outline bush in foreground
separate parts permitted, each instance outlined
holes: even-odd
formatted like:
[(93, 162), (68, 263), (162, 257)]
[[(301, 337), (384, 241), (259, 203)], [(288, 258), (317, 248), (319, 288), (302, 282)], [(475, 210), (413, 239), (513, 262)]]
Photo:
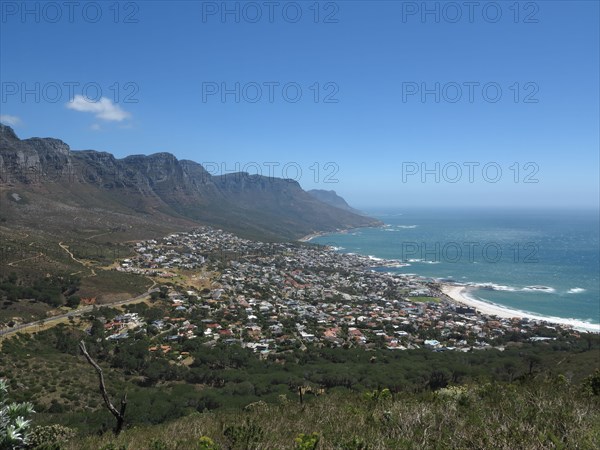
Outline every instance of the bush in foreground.
[(9, 403), (8, 396), (8, 385), (4, 379), (0, 379), (0, 449), (15, 449), (22, 448), (28, 443), (31, 421), (27, 419), (34, 412), (32, 403)]
[(435, 392), (375, 395), (355, 394), (332, 394), (321, 396), (303, 404), (288, 402), (241, 410), (199, 413), (161, 425), (128, 429), (118, 437), (108, 434), (84, 439), (65, 447), (71, 449), (125, 449), (129, 450), (157, 448), (150, 443), (160, 440), (162, 449), (225, 449), (244, 448), (277, 449), (328, 449), (361, 450), (427, 448), (460, 448), (464, 449), (487, 448), (509, 449), (520, 448), (536, 449), (561, 448), (596, 449), (600, 439), (600, 396), (581, 386), (569, 384), (564, 377), (552, 377), (542, 380), (528, 380), (512, 384), (487, 384), (445, 388)]

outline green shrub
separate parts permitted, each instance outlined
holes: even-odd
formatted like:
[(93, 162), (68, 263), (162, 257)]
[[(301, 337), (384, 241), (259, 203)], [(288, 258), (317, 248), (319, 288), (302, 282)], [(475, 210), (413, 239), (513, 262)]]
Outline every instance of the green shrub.
[(298, 450), (315, 450), (319, 442), (320, 438), (319, 434), (315, 432), (311, 433), (313, 434), (307, 435), (302, 433), (298, 435), (295, 439), (296, 446), (294, 447)]
[(372, 391), (365, 392), (365, 398), (369, 400), (376, 401), (382, 401), (388, 399), (392, 397), (391, 392), (389, 389), (385, 388), (381, 390), (376, 389)]
[(29, 446), (34, 449), (39, 449), (60, 448), (62, 443), (66, 443), (76, 435), (75, 431), (74, 429), (57, 424), (46, 426), (39, 426), (32, 430), (29, 441)]
[(198, 445), (198, 450), (218, 450), (219, 448), (214, 442), (212, 439), (207, 436), (202, 436), (199, 438)]
[(168, 446), (163, 440), (159, 439), (153, 439), (150, 443), (149, 449), (152, 450), (167, 450)]
[(586, 394), (595, 396), (600, 395), (600, 369), (596, 369), (594, 373), (586, 378), (583, 382), (583, 389)]
[(343, 450), (367, 450), (370, 448), (369, 447), (364, 440), (357, 437), (355, 437), (349, 441), (345, 442), (340, 445), (340, 449)]
[(471, 394), (467, 387), (468, 386), (447, 386), (449, 387), (442, 388), (434, 392), (434, 397), (444, 401), (456, 402), (457, 403), (465, 406), (468, 405), (471, 398)]
[(257, 425), (247, 420), (246, 424), (238, 426), (233, 425), (226, 428), (223, 433), (225, 437), (229, 440), (231, 449), (241, 449), (248, 450), (258, 448), (264, 434), (262, 429)]

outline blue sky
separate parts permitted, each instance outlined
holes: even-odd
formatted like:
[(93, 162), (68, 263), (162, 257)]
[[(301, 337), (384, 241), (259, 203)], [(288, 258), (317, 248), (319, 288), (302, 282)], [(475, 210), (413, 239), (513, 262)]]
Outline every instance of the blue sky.
[(599, 199), (599, 2), (591, 1), (491, 2), (481, 2), (471, 10), (462, 2), (312, 2), (227, 2), (225, 16), (222, 2), (84, 2), (68, 5), (63, 2), (1, 2), (1, 121), (11, 124), (20, 137), (50, 136), (62, 139), (74, 148), (110, 151), (118, 157), (167, 151), (204, 164), (215, 174), (241, 169), (297, 179), (304, 188), (334, 189), (357, 207), (469, 206), (558, 207), (597, 207)]

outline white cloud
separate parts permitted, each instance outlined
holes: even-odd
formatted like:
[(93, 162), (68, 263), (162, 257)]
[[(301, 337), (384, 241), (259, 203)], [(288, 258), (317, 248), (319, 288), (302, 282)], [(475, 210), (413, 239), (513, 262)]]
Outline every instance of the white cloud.
[(101, 130), (101, 126), (99, 124), (95, 123), (90, 126), (91, 131), (92, 130), (95, 131), (99, 131)]
[(2, 122), (12, 127), (20, 125), (22, 121), (19, 117), (11, 115), (6, 115), (2, 114), (4, 115), (0, 115), (0, 122)]
[(92, 101), (81, 95), (76, 95), (71, 101), (67, 103), (67, 107), (76, 111), (94, 113), (96, 118), (107, 121), (116, 121), (120, 122), (130, 117), (130, 113), (123, 110), (120, 106), (115, 104), (109, 99), (105, 97), (101, 97), (99, 101)]

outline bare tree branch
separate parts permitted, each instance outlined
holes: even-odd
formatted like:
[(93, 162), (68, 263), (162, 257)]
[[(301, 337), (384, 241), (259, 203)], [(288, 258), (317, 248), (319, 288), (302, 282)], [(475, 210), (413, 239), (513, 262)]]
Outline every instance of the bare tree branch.
[(99, 386), (101, 394), (108, 409), (111, 413), (116, 418), (117, 422), (115, 430), (115, 434), (119, 434), (122, 430), (124, 422), (125, 411), (127, 404), (127, 395), (125, 394), (121, 400), (120, 411), (116, 409), (111, 402), (106, 389), (102, 369), (91, 357), (86, 349), (84, 341), (82, 340), (79, 345), (80, 348), (87, 360), (94, 368), (97, 371), (99, 379)]

